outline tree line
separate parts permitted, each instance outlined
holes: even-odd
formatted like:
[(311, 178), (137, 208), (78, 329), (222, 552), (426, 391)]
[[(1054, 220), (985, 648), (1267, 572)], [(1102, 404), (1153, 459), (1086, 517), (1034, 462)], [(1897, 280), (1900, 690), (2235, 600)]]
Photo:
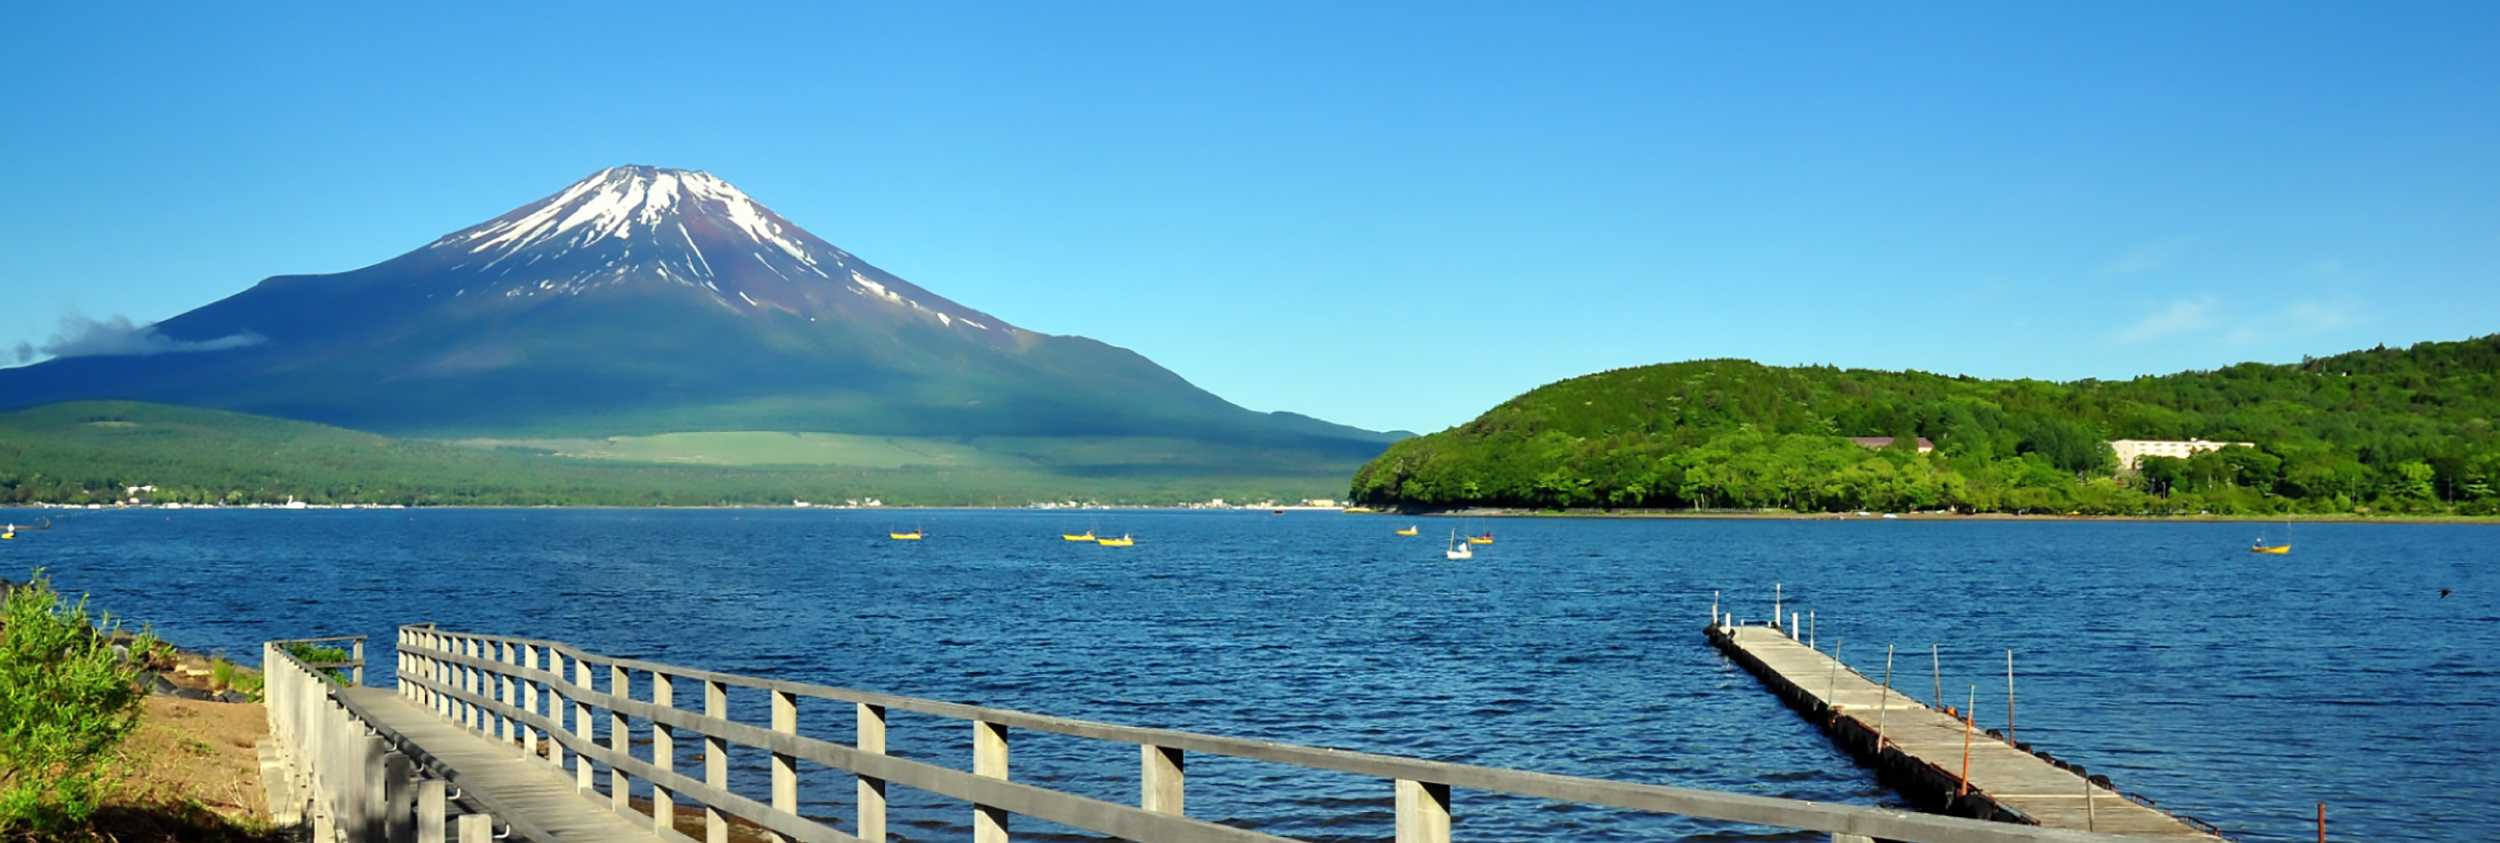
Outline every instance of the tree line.
[[(1365, 505), (1422, 508), (1463, 507), (1845, 510), (2122, 514), (2425, 513), (2500, 514), (2500, 441), (2491, 428), (2500, 411), (2500, 334), (2462, 341), (2375, 348), (2285, 365), (2253, 364), (2121, 381), (1996, 380), (1815, 366), (1778, 368), (1741, 360), (1702, 360), (1616, 370), (1553, 383), (1519, 396), (1456, 428), (1398, 443), (1355, 474), (1349, 496)], [(2253, 443), (2185, 458), (2146, 457), (2135, 467), (2117, 465), (2109, 440), (2194, 438)], [(1885, 437), (1892, 444), (1871, 450), (1848, 437)], [(1930, 454), (1917, 451), (1919, 437), (1935, 444)]]

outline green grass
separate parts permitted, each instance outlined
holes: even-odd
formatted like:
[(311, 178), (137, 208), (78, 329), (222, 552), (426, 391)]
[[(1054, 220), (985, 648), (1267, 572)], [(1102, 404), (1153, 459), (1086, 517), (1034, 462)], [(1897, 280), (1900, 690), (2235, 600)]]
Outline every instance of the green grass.
[(477, 448), (532, 451), (559, 457), (637, 462), (738, 466), (798, 465), (813, 466), (839, 466), (894, 469), (912, 466), (1001, 467), (1032, 466), (1030, 460), (984, 452), (976, 448), (940, 440), (808, 432), (740, 431), (711, 431), (603, 438), (507, 439), (467, 439), (453, 444)]
[(749, 431), (669, 434), (605, 439), (498, 439), (465, 445), (396, 439), (334, 427), (230, 412), (128, 402), (72, 402), (0, 414), (0, 503), (116, 503), (134, 486), (155, 486), (137, 496), (148, 503), (276, 503), (291, 496), (315, 504), (704, 506), (789, 504), (794, 500), (827, 503), (872, 496), (892, 505), (1016, 506), (1040, 500), (1090, 500), (1108, 503), (1167, 504), (1218, 497), (1240, 500), (1340, 497), (1358, 460), (1339, 455), (1145, 438), (1009, 438), (954, 440)]

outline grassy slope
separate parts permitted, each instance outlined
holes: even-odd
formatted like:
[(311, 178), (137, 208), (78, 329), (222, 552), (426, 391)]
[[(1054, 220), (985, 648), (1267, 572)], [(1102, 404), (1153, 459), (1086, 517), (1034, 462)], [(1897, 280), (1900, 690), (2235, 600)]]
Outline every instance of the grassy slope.
[[(785, 505), (794, 498), (821, 502), (873, 496), (892, 504), (1017, 505), (1036, 500), (1091, 498), (1108, 502), (1167, 503), (1218, 496), (1232, 498), (1332, 496), (1352, 466), (1246, 453), (1210, 463), (1044, 461), (1032, 453), (990, 452), (943, 442), (888, 440), (856, 457), (810, 465), (714, 465), (574, 459), (537, 453), (395, 439), (328, 426), (220, 411), (126, 402), (69, 402), (0, 415), (0, 502), (82, 502), (112, 500), (126, 486), (157, 485), (151, 499), (190, 502), (270, 502), (292, 495), (314, 502), (486, 505)], [(727, 455), (723, 463), (769, 459), (772, 434), (685, 434), (650, 444), (646, 457), (668, 458), (706, 449)], [(1032, 449), (1044, 454), (1084, 454), (1085, 442)], [(910, 452), (930, 455), (923, 464), (909, 461)], [(817, 449), (840, 452), (834, 439)]]

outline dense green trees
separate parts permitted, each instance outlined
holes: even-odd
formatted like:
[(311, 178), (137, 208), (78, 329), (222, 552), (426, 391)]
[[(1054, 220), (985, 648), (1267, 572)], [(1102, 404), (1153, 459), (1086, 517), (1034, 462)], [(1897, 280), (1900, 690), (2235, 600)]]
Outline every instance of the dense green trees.
[[(2500, 411), (2500, 334), (2464, 341), (2366, 350), (2289, 365), (2241, 364), (2223, 369), (2114, 382), (1993, 381), (1910, 372), (1768, 367), (1742, 360), (1707, 360), (1624, 369), (1557, 382), (1524, 394), (1457, 428), (1400, 443), (1356, 473), (1350, 496), (1372, 505), (1835, 510), (1921, 510), (2121, 513), (2500, 512), (2500, 441), (2491, 428)], [(2120, 472), (2107, 440), (2191, 438), (2256, 443), (2181, 459), (2147, 458), (2139, 472)], [(1893, 446), (1871, 450), (1842, 437), (1893, 437)], [(1917, 436), (1934, 441), (1933, 453), (1916, 452)]]

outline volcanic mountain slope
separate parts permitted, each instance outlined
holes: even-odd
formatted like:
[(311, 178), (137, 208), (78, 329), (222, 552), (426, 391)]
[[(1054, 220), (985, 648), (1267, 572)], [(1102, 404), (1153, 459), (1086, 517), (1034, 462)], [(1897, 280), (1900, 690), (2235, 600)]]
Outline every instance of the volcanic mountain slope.
[(919, 436), (1148, 436), (1370, 456), (1392, 437), (1289, 414), (1251, 412), (1212, 395), (1135, 353), (1081, 337), (1040, 334), (934, 294), (832, 246), (708, 173), (641, 166), (608, 168), (556, 194), (382, 263), (334, 275), (282, 276), (154, 326), (150, 348), (199, 350), (143, 355), (66, 357), (0, 372), (0, 409), (103, 397), (244, 411), (389, 433), (427, 435), (603, 435), (698, 430), (785, 430)]

